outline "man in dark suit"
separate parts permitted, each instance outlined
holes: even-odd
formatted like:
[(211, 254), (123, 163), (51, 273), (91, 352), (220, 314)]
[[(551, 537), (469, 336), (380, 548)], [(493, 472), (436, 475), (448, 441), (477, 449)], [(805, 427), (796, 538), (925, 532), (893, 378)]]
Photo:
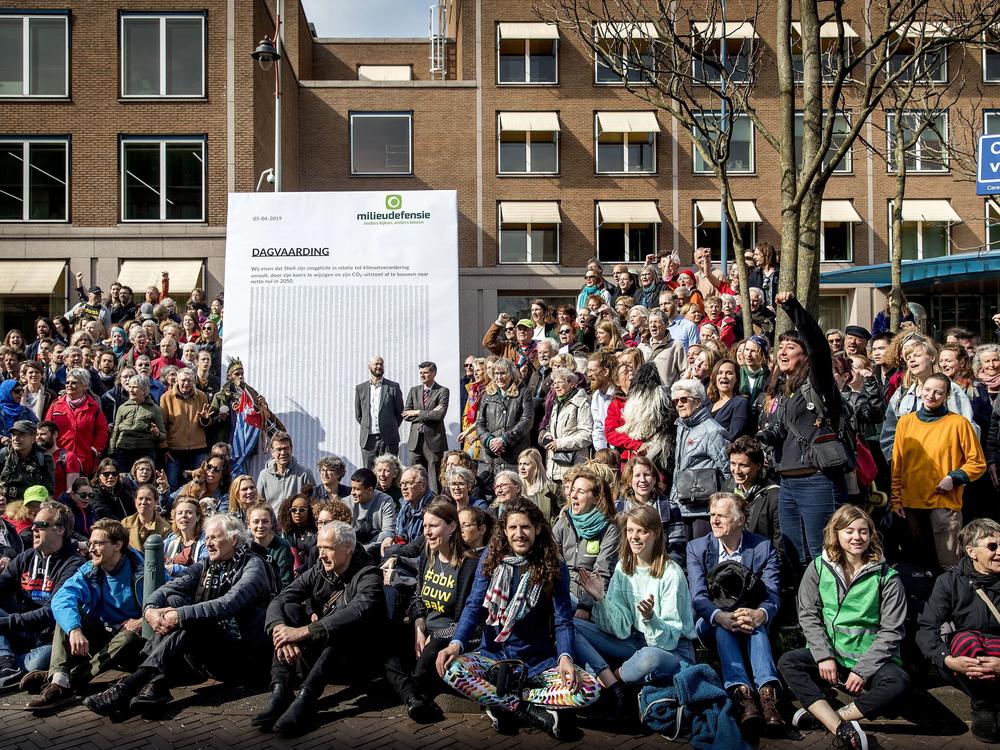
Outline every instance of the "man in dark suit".
[[(780, 601), (780, 574), (779, 557), (770, 539), (745, 531), (746, 505), (744, 500), (732, 493), (720, 492), (710, 498), (711, 533), (687, 543), (688, 578), (699, 636), (705, 643), (714, 639), (718, 650), (724, 684), (733, 697), (739, 725), (759, 722), (762, 717), (751, 684), (757, 685), (764, 720), (769, 731), (779, 732), (785, 727), (779, 711), (779, 678), (771, 651), (768, 628), (777, 615)], [(757, 600), (730, 611), (722, 610), (710, 597), (707, 583), (710, 571), (724, 561), (737, 561), (759, 577), (761, 585)], [(744, 654), (749, 655), (753, 684), (746, 668)]]
[(419, 377), (421, 384), (410, 389), (402, 416), (411, 424), (407, 446), (413, 463), (422, 466), (427, 470), (430, 488), (436, 495), (440, 490), (438, 483), (438, 477), (442, 455), (447, 448), (447, 438), (444, 421), (448, 408), (450, 395), (449, 389), (435, 382), (437, 370), (435, 362), (426, 361), (419, 364)]
[(360, 427), (360, 443), (364, 463), (367, 468), (372, 468), (375, 458), (384, 453), (397, 455), (400, 441), (399, 428), (402, 420), (403, 400), (399, 384), (384, 378), (384, 359), (379, 355), (374, 355), (368, 363), (371, 378), (356, 387), (355, 417)]

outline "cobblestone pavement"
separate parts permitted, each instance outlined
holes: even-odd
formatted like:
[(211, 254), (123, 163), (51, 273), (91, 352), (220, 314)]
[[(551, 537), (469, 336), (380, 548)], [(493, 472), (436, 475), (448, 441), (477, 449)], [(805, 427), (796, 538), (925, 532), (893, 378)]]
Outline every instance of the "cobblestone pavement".
[[(341, 688), (330, 688), (320, 703), (319, 728), (302, 738), (288, 741), (250, 728), (249, 717), (266, 699), (262, 694), (230, 689), (213, 682), (173, 691), (175, 699), (163, 721), (147, 721), (137, 718), (114, 724), (76, 705), (42, 718), (22, 709), (26, 696), (12, 692), (0, 696), (0, 750), (96, 750), (234, 748), (253, 750), (260, 748), (349, 748), (360, 750), (388, 748), (417, 749), (481, 750), (488, 748), (609, 748), (620, 750), (639, 748), (690, 748), (690, 744), (670, 743), (655, 734), (639, 732), (606, 732), (595, 726), (583, 726), (572, 741), (558, 743), (540, 733), (523, 729), (517, 736), (498, 736), (471, 703), (452, 697), (438, 700), (446, 712), (446, 720), (427, 727), (412, 723), (398, 705)], [(885, 721), (872, 725), (881, 748), (953, 750), (988, 747), (974, 739), (961, 722), (968, 720), (966, 703), (953, 690), (935, 690), (936, 705), (952, 708), (956, 714), (945, 713), (955, 725), (945, 736), (921, 717), (921, 726), (900, 720)], [(810, 732), (795, 740), (762, 740), (758, 747), (794, 750), (831, 747), (829, 738), (824, 732)]]

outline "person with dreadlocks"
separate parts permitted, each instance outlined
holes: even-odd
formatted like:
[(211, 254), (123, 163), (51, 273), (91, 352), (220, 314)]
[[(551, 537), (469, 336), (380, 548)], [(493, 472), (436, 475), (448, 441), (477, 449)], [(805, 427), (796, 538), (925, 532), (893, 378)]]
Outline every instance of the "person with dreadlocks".
[(264, 397), (244, 381), (244, 366), (237, 357), (229, 360), (227, 367), (227, 381), (212, 399), (210, 414), (217, 423), (227, 423), (229, 427), (228, 441), (232, 447), (232, 475), (248, 474), (248, 463), (258, 446), (261, 430), (270, 437), (277, 432), (286, 432), (285, 427), (271, 411)]
[[(566, 734), (558, 709), (580, 708), (594, 703), (601, 689), (593, 677), (573, 664), (575, 634), (567, 565), (560, 560), (552, 532), (540, 510), (530, 501), (519, 500), (510, 505), (503, 517), (502, 528), (494, 534), (480, 562), (473, 585), (452, 641), (438, 655), (436, 667), (445, 682), (459, 693), (486, 706), (486, 713), (500, 734), (508, 731), (515, 720), (523, 721), (560, 739)], [(478, 650), (465, 653), (479, 628), (483, 628)]]
[(657, 366), (652, 363), (646, 363), (633, 372), (627, 364), (622, 364), (615, 370), (615, 382), (619, 389), (609, 407), (605, 423), (606, 436), (609, 444), (621, 451), (622, 467), (632, 457), (638, 455), (647, 456), (661, 471), (666, 468), (672, 453), (672, 436), (671, 432), (672, 413), (666, 391), (662, 388)]

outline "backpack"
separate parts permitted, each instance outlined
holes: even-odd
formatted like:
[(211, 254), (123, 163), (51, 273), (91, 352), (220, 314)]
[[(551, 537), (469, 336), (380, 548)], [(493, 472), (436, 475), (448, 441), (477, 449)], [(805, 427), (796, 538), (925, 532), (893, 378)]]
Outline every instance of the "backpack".
[(841, 411), (838, 428), (834, 428), (832, 420), (828, 418), (825, 402), (812, 385), (811, 381), (807, 378), (801, 387), (801, 392), (804, 398), (816, 407), (817, 419), (825, 420), (846, 448), (850, 464), (847, 473), (849, 494), (859, 494), (863, 490), (867, 490), (876, 479), (878, 472), (874, 457), (867, 444), (854, 426), (853, 415), (845, 399), (841, 398)]

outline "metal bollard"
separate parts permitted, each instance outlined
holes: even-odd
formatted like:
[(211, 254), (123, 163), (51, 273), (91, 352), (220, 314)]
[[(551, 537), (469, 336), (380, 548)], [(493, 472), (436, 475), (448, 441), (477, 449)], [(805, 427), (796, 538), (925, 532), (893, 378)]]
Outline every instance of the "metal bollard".
[[(145, 540), (144, 551), (143, 609), (154, 591), (164, 584), (165, 578), (164, 551), (162, 538), (156, 534), (152, 534)], [(150, 625), (144, 619), (143, 628), (143, 637), (148, 640), (152, 638), (154, 634)]]

